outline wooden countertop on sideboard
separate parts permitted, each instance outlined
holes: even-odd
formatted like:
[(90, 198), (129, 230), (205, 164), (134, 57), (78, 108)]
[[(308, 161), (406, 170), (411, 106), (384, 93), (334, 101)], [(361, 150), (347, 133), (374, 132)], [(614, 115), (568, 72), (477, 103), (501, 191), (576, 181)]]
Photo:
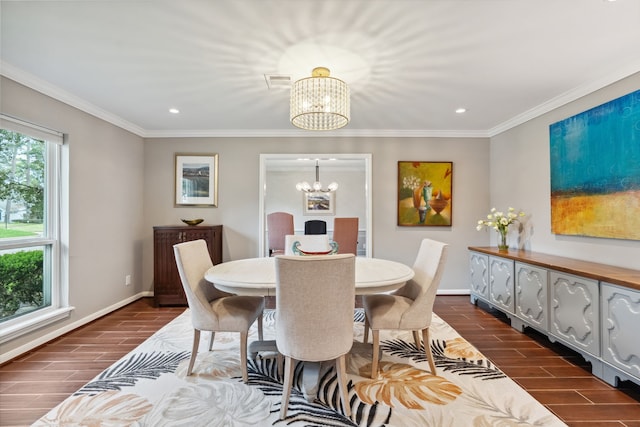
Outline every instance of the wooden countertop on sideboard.
[(640, 290), (640, 270), (619, 267), (548, 254), (522, 250), (514, 250), (510, 249), (507, 253), (498, 251), (497, 247), (468, 247), (469, 250), (514, 260), (541, 267), (609, 283), (631, 288), (636, 290)]

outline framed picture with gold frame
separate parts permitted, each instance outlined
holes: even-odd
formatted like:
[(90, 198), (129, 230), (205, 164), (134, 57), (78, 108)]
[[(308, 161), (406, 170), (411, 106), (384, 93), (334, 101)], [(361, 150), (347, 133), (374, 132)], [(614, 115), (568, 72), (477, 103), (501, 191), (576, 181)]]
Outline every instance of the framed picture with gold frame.
[(398, 202), (397, 225), (402, 226), (452, 226), (452, 194), (453, 166), (452, 162), (406, 161), (398, 161)]
[(218, 199), (218, 154), (187, 154), (177, 153), (175, 156), (175, 206), (190, 206), (217, 207)]

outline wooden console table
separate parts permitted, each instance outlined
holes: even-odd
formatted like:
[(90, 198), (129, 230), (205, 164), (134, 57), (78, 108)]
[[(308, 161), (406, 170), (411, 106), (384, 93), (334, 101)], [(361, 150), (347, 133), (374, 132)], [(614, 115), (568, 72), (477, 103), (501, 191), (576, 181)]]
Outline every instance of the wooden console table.
[(153, 226), (154, 246), (154, 301), (156, 305), (187, 305), (187, 302), (177, 268), (173, 247), (177, 243), (201, 239), (206, 241), (210, 256), (214, 265), (222, 262), (222, 225), (216, 225), (210, 226), (201, 225), (197, 226)]
[(640, 306), (640, 271), (535, 252), (511, 250), (507, 252), (499, 252), (495, 247), (469, 247), (471, 300), (474, 304), (481, 300), (504, 313), (510, 318), (512, 327), (522, 331), (526, 327), (530, 327), (544, 334), (553, 342), (557, 341), (578, 352), (592, 365), (592, 373), (616, 387), (619, 379), (628, 380), (640, 384)]

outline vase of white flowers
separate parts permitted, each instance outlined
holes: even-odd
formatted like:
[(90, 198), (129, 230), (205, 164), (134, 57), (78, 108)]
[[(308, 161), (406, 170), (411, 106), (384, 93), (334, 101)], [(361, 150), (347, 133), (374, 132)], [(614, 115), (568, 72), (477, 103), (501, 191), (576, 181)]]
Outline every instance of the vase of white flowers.
[(504, 252), (508, 251), (507, 236), (508, 228), (512, 223), (517, 222), (519, 217), (525, 216), (525, 212), (521, 211), (516, 212), (514, 208), (509, 207), (506, 216), (503, 212), (495, 210), (497, 209), (493, 207), (485, 220), (479, 220), (476, 227), (478, 231), (486, 227), (495, 229), (499, 235), (499, 240), (498, 247), (499, 251)]

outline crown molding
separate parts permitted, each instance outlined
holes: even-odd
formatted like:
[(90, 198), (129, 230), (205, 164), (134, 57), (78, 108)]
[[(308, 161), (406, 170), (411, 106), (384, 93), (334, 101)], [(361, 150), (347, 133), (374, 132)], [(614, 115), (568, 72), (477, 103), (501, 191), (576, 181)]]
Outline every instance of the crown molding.
[(487, 138), (490, 134), (485, 130), (431, 130), (353, 129), (345, 128), (334, 131), (321, 131), (315, 132), (296, 129), (287, 130), (277, 129), (262, 129), (258, 130), (236, 129), (182, 130), (148, 130), (140, 127), (116, 115), (102, 109), (44, 80), (1, 60), (0, 61), (0, 74), (23, 85), (126, 130), (144, 138), (182, 138), (191, 137), (195, 138), (208, 137), (235, 138), (267, 138), (271, 137), (284, 138), (343, 137), (391, 138), (395, 137), (404, 138), (418, 137), (467, 138)]
[(142, 128), (92, 104), (56, 86), (12, 65), (0, 60), (0, 74), (23, 85), (96, 117), (139, 136), (144, 137), (145, 130)]
[(378, 129), (343, 129), (333, 131), (304, 131), (296, 129), (287, 130), (275, 129), (248, 130), (244, 129), (236, 129), (222, 130), (218, 129), (204, 130), (177, 130), (155, 131), (146, 131), (143, 136), (147, 138), (171, 138), (190, 137), (197, 138), (201, 137), (248, 138), (307, 138), (346, 137), (389, 138), (397, 137), (404, 138), (421, 138), (428, 137), (457, 138), (489, 138), (488, 132), (483, 130), (462, 131), (458, 130), (408, 130)]
[(488, 130), (488, 136), (492, 137), (540, 116), (594, 92), (634, 74), (640, 72), (640, 59), (597, 80), (577, 87), (545, 102), (498, 125)]
[(191, 137), (195, 138), (208, 137), (235, 138), (295, 138), (350, 137), (387, 138), (490, 138), (569, 103), (640, 71), (640, 59), (598, 80), (577, 87), (516, 116), (488, 130), (434, 130), (356, 129), (345, 128), (334, 131), (306, 131), (298, 129), (285, 130), (279, 129), (262, 129), (258, 130), (236, 129), (184, 130), (147, 130), (96, 106), (56, 86), (1, 60), (0, 61), (0, 74), (19, 83), (94, 116), (143, 138), (182, 138)]

